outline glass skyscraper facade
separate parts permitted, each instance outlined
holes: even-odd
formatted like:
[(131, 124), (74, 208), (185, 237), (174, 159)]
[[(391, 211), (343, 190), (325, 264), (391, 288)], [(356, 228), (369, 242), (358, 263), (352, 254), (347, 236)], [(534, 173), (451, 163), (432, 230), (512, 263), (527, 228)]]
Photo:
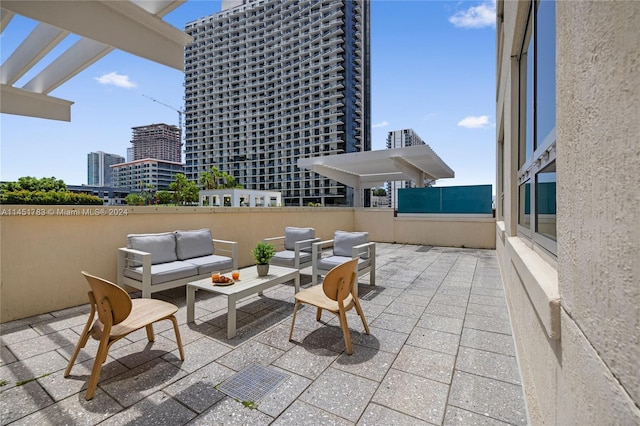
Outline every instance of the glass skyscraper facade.
[(100, 151), (96, 152), (92, 152), (87, 155), (87, 184), (94, 186), (111, 186), (113, 182), (112, 177), (112, 170), (110, 166), (115, 164), (124, 163), (125, 161), (124, 157), (116, 154), (111, 154)]
[(299, 170), (295, 162), (300, 158), (370, 150), (369, 43), (369, 2), (362, 0), (244, 0), (223, 3), (223, 11), (187, 24), (185, 31), (195, 39), (185, 50), (185, 170), (188, 179), (198, 180), (201, 173), (215, 167), (234, 176), (246, 189), (280, 191), (285, 205), (306, 205), (311, 202), (326, 205), (353, 205), (353, 190), (313, 172)]

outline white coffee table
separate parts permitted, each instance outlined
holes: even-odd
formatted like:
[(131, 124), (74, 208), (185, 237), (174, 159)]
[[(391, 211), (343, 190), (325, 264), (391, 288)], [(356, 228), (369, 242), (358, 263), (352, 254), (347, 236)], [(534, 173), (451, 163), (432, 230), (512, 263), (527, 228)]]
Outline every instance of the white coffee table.
[[(295, 280), (295, 293), (299, 292), (300, 288), (300, 274), (298, 269), (270, 265), (268, 275), (262, 277), (258, 276), (256, 266), (252, 266), (245, 268), (239, 270), (240, 274), (240, 279), (232, 285), (226, 286), (214, 286), (210, 278), (203, 279), (191, 282), (186, 285), (187, 322), (193, 322), (195, 314), (195, 292), (198, 290), (203, 290), (215, 293), (226, 295), (228, 300), (227, 327), (227, 338), (231, 339), (236, 336), (236, 302), (244, 298), (263, 291), (273, 286), (287, 282), (293, 279)], [(223, 275), (230, 276), (230, 273)]]

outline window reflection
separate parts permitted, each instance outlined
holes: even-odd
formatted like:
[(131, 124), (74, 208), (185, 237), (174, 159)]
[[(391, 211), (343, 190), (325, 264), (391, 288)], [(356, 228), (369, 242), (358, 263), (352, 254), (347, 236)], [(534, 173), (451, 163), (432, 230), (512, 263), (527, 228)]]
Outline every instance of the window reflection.
[(518, 223), (520, 227), (519, 234), (535, 241), (548, 250), (555, 254), (556, 246), (556, 195), (555, 145), (556, 131), (556, 27), (555, 1), (531, 0), (529, 4), (529, 12), (519, 57), (519, 82), (518, 177), (528, 179), (518, 187)]
[(520, 185), (519, 190), (519, 199), (518, 220), (518, 224), (530, 229), (530, 181), (526, 181), (525, 183)]
[(534, 61), (533, 44), (534, 38), (531, 37), (528, 48), (528, 52), (526, 56), (526, 71), (527, 75), (526, 80), (526, 121), (525, 150), (524, 152), (525, 156), (522, 160), (523, 164), (532, 159), (534, 150), (534, 134), (533, 130), (534, 116)]
[(555, 127), (556, 123), (556, 48), (555, 44), (556, 30), (555, 2), (541, 1), (538, 5), (536, 16), (536, 59), (535, 63), (536, 81), (536, 143), (534, 149), (539, 148)]
[(554, 161), (539, 172), (536, 176), (536, 231), (541, 234), (555, 240), (557, 239), (556, 226), (556, 170)]
[(529, 160), (531, 160), (533, 153), (534, 93), (534, 40), (532, 29), (533, 25), (530, 17), (527, 26), (526, 33), (522, 52), (521, 50), (519, 61), (520, 65), (519, 86), (519, 104), (520, 108), (519, 115), (519, 124), (520, 138), (518, 158), (519, 162), (518, 166), (521, 167)]

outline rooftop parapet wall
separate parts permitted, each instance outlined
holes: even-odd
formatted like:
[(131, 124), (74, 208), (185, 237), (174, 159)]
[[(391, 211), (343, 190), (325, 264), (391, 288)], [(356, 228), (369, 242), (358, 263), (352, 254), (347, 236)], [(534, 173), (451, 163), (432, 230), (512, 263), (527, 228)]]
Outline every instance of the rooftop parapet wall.
[[(2, 205), (0, 221), (0, 313), (0, 323), (63, 309), (87, 303), (88, 286), (79, 272), (83, 270), (116, 282), (116, 249), (125, 246), (127, 234), (162, 232), (184, 229), (210, 228), (214, 238), (239, 241), (239, 266), (247, 266), (253, 263), (250, 252), (254, 244), (264, 238), (282, 235), (286, 226), (315, 227), (318, 238), (331, 239), (335, 230), (356, 231), (369, 231), (371, 241), (434, 245), (474, 247), (474, 239), (456, 239), (462, 237), (460, 220), (448, 222), (444, 219), (415, 219), (408, 221), (394, 218), (393, 209), (366, 209), (311, 207), (219, 208), (197, 207), (118, 207), (110, 208), (50, 206), (12, 206)], [(483, 227), (495, 228), (493, 221), (474, 225), (474, 221), (464, 224), (469, 235), (484, 235)], [(476, 247), (495, 248), (495, 238), (493, 236)], [(447, 240), (447, 234), (456, 237)]]

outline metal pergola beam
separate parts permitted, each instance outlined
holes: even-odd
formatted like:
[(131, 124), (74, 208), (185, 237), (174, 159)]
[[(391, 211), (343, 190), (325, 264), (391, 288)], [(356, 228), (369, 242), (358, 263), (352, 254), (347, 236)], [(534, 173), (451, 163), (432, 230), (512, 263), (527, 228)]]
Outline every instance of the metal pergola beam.
[(75, 1), (55, 0), (3, 0), (2, 8), (14, 13), (67, 30), (73, 33), (173, 68), (184, 71), (184, 46), (191, 41), (191, 37), (139, 6), (129, 1), (109, 0)]
[[(187, 34), (159, 19), (182, 4), (187, 0), (90, 0), (76, 1), (54, 0), (35, 0), (25, 1), (3, 0), (0, 6), (0, 29), (4, 30), (16, 13), (41, 22), (3, 63), (0, 69), (0, 83), (2, 87), (2, 101), (0, 105), (0, 112), (42, 118), (70, 121), (70, 106), (73, 102), (46, 95), (115, 49), (119, 49), (182, 71), (184, 66), (184, 46), (192, 40)], [(71, 31), (83, 37), (43, 69), (20, 89), (12, 86), (67, 36)]]
[(0, 83), (5, 84), (12, 85), (23, 76), (26, 72), (49, 52), (70, 33), (68, 32), (41, 22), (12, 53), (2, 65), (0, 68)]
[(49, 93), (115, 49), (111, 47), (99, 42), (85, 38), (82, 38), (52, 62), (26, 84), (23, 88), (30, 91), (41, 93)]
[(69, 121), (71, 116), (70, 108), (73, 102), (58, 98), (42, 94), (32, 92), (2, 84), (0, 87), (0, 97), (2, 100), (2, 113), (56, 120)]

